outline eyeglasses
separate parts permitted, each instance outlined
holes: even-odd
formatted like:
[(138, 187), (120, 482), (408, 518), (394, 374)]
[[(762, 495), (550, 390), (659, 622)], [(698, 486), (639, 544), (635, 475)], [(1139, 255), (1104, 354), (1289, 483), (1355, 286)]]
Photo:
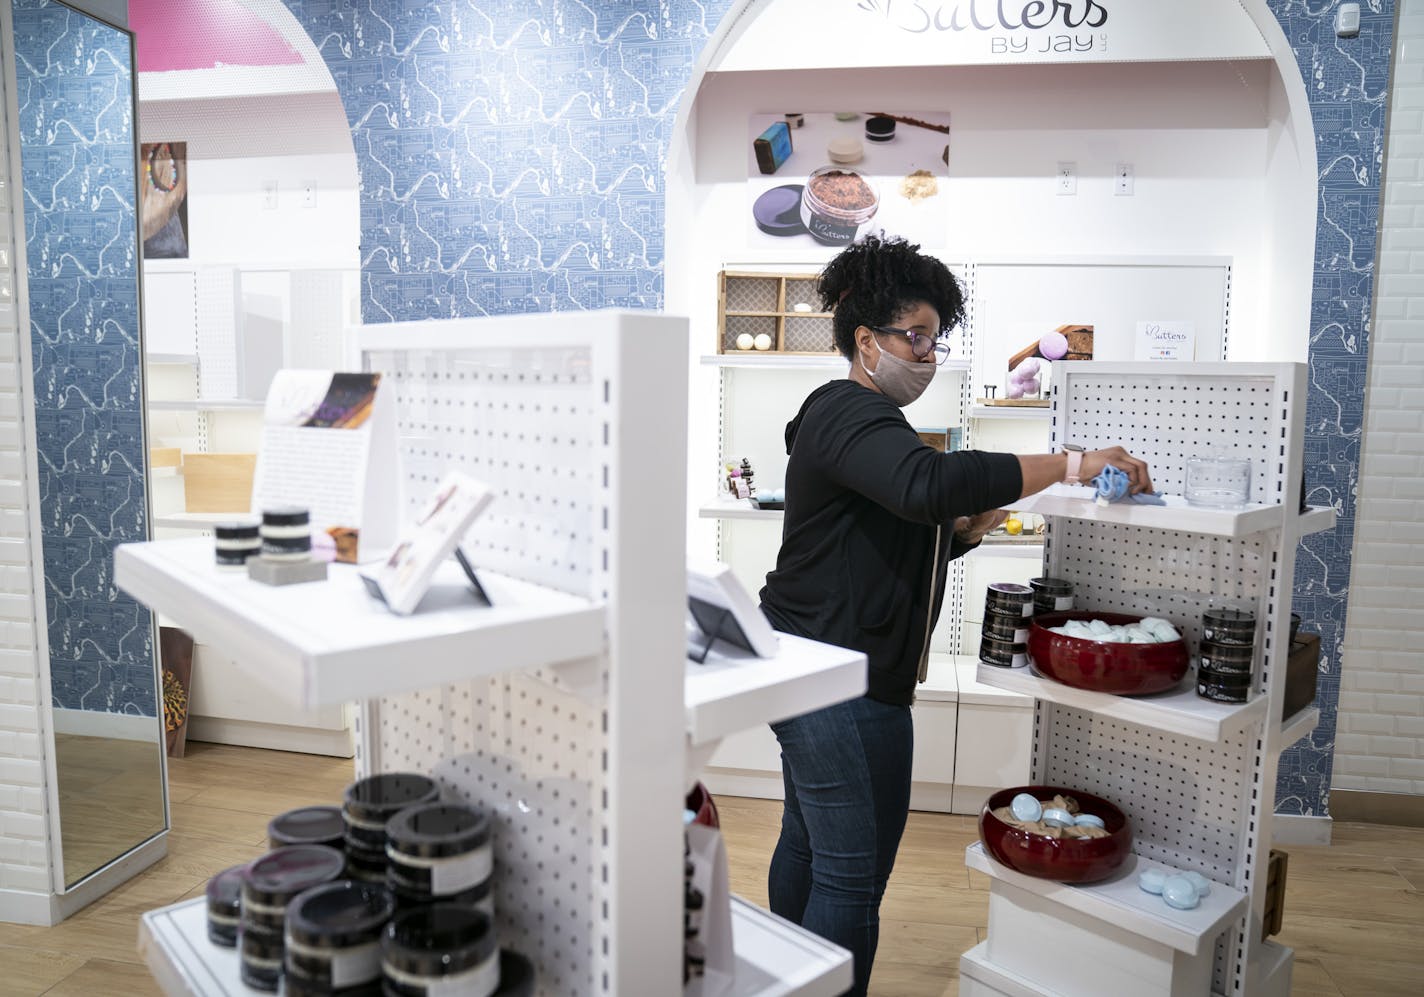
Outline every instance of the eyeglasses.
[(911, 330), (885, 326), (872, 326), (873, 331), (881, 334), (903, 336), (909, 338), (912, 355), (917, 359), (923, 359), (934, 352), (936, 365), (943, 365), (950, 355), (950, 345), (934, 336), (927, 335)]

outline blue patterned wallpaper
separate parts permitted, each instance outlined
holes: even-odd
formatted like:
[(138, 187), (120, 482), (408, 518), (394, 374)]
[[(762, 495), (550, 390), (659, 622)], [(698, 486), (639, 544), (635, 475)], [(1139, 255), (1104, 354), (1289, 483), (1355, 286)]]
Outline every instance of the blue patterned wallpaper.
[(352, 126), (360, 183), (364, 322), (611, 307), (656, 309), (662, 306), (664, 163), (679, 99), (700, 49), (732, 0), (616, 0), (591, 3), (561, 0), (475, 0), (469, 3), (423, 0), (286, 0), (328, 63)]
[[(361, 182), (363, 313), (364, 322), (604, 307), (659, 308), (662, 294), (664, 165), (677, 103), (702, 45), (734, 0), (626, 0), (598, 3), (551, 0), (402, 0), (353, 4), (339, 0), (286, 0), (329, 64), (351, 123)], [(1323, 636), (1322, 722), (1314, 734), (1282, 759), (1277, 799), (1283, 813), (1324, 813), (1332, 759), (1361, 427), (1393, 0), (1370, 0), (1358, 39), (1336, 40), (1331, 26), (1334, 4), (1268, 0), (1297, 54), (1312, 102), (1321, 168), (1320, 216), (1311, 335), (1306, 485), (1312, 504), (1334, 503), (1341, 516), (1336, 532), (1311, 539), (1298, 557), (1296, 609)]]
[(1313, 505), (1334, 505), (1339, 521), (1335, 531), (1309, 538), (1297, 553), (1295, 610), (1303, 617), (1303, 627), (1321, 634), (1322, 667), (1317, 700), (1323, 716), (1317, 730), (1281, 758), (1276, 795), (1278, 813), (1326, 815), (1334, 750), (1341, 665), (1355, 523), (1356, 494), (1367, 377), (1367, 359), (1394, 18), (1395, 0), (1371, 0), (1363, 5), (1361, 34), (1353, 39), (1336, 39), (1332, 21), (1335, 5), (1295, 0), (1269, 0), (1299, 63), (1310, 101), (1316, 137), (1319, 178), (1316, 245), (1309, 356), (1310, 375), (1305, 450), (1307, 500)]
[(146, 539), (145, 467), (137, 288), (138, 267), (134, 204), (136, 158), (131, 97), (132, 71), (128, 36), (48, 0), (13, 0), (26, 239), (41, 519), (53, 700), (56, 707), (156, 716), (152, 616), (113, 587), (113, 547), (122, 542)]

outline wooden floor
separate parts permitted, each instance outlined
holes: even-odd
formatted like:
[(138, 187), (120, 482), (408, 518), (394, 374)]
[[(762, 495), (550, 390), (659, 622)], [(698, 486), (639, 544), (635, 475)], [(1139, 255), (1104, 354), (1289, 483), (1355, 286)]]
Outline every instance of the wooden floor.
[[(137, 921), (143, 911), (200, 894), (212, 873), (258, 856), (265, 848), (265, 824), (272, 815), (301, 805), (337, 801), (352, 772), (350, 760), (190, 743), (187, 758), (170, 761), (173, 825), (168, 856), (145, 873), (55, 928), (0, 925), (0, 994), (21, 997), (138, 997), (158, 993), (136, 952)], [(1289, 884), (1282, 942), (1296, 949), (1294, 994), (1386, 997), (1424, 993), (1424, 830), (1336, 822), (1332, 848), (1290, 847)], [(983, 938), (987, 907), (984, 878), (963, 868), (962, 851), (976, 835), (970, 818), (913, 813), (884, 905), (881, 941), (871, 991), (879, 997), (939, 997), (957, 994), (956, 964), (959, 954)], [(780, 804), (722, 797), (718, 800), (729, 852), (733, 890), (764, 906), (766, 866), (776, 837)]]

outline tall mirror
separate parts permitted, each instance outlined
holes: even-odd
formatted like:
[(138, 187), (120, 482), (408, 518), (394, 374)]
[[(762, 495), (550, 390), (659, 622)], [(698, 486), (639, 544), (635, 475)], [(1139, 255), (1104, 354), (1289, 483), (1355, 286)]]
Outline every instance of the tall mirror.
[(20, 148), (24, 230), (38, 462), (39, 528), (43, 546), (44, 622), (47, 636), (64, 885), (72, 886), (166, 829), (164, 736), (152, 615), (113, 586), (113, 550), (120, 543), (148, 539), (138, 211), (145, 176), (138, 171), (133, 35), (55, 0), (1, 0), (12, 5), (18, 114), (14, 128)]

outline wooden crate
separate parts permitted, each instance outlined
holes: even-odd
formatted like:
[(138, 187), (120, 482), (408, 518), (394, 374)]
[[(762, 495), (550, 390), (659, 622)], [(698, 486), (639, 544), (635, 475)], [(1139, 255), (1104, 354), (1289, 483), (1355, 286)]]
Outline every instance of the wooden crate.
[(233, 454), (186, 454), (183, 459), (183, 469), (186, 511), (197, 513), (245, 513), (250, 510), (256, 458), (256, 453), (237, 453)]

